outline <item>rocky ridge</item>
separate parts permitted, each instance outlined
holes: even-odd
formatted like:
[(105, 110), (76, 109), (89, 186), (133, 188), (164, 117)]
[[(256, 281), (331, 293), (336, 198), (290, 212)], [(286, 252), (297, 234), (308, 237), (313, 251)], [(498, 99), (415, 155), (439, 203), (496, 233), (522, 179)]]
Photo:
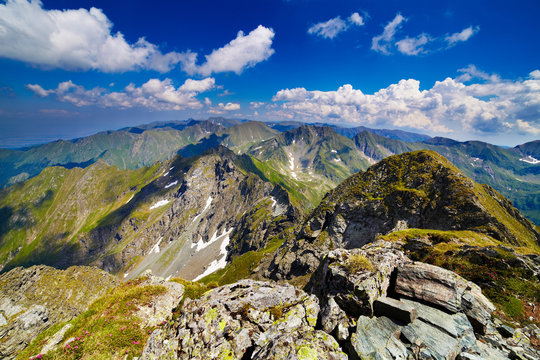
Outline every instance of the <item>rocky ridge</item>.
[(526, 219), (504, 198), (489, 186), (478, 184), (468, 178), (445, 159), (433, 151), (416, 151), (386, 158), (365, 171), (355, 174), (327, 194), (320, 204), (310, 215), (302, 226), (300, 233), (294, 240), (284, 245), (276, 257), (266, 276), (278, 279), (304, 275), (314, 271), (324, 254), (335, 248), (358, 248), (374, 240), (379, 236), (399, 230), (411, 228), (446, 230), (469, 230), (486, 235), (504, 243), (539, 249), (540, 237), (531, 222)]

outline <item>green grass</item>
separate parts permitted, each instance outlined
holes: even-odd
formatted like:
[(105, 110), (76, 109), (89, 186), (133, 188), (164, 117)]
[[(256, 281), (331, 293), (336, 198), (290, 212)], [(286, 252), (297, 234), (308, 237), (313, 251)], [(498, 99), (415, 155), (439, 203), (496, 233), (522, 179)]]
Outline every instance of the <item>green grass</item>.
[[(470, 231), (444, 231), (421, 229), (408, 229), (385, 235), (378, 238), (388, 241), (398, 241), (407, 243), (415, 239), (422, 238), (429, 241), (433, 244), (420, 248), (415, 246), (413, 251), (405, 245), (406, 252), (411, 259), (436, 265), (455, 272), (466, 279), (475, 283), (481, 287), (485, 295), (493, 302), (497, 309), (497, 313), (503, 320), (525, 325), (530, 322), (524, 309), (526, 303), (532, 303), (540, 307), (540, 285), (528, 270), (515, 262), (516, 256), (513, 252), (504, 249), (511, 248), (517, 253), (524, 254), (536, 253), (528, 247), (511, 246), (496, 240), (488, 236)], [(495, 256), (486, 256), (477, 250), (462, 254), (461, 250), (472, 247), (490, 248), (496, 251)]]
[(275, 238), (270, 240), (266, 247), (259, 251), (249, 251), (232, 259), (232, 262), (225, 267), (201, 279), (202, 283), (207, 284), (216, 283), (222, 285), (233, 283), (241, 279), (248, 278), (252, 275), (252, 270), (256, 268), (260, 263), (260, 262), (266, 255), (274, 252), (283, 244), (284, 240), (279, 238)]
[[(84, 312), (71, 321), (73, 327), (66, 332), (60, 347), (42, 357), (44, 359), (58, 359), (62, 360), (81, 359), (125, 359), (130, 359), (141, 354), (145, 342), (155, 327), (143, 327), (143, 320), (135, 315), (139, 307), (149, 305), (154, 298), (166, 292), (166, 288), (160, 285), (139, 285), (144, 278), (140, 278), (134, 281), (128, 282), (113, 289), (106, 295), (97, 300)], [(26, 359), (38, 355), (40, 350), (47, 342), (48, 337), (52, 335), (65, 324), (58, 324), (39, 336), (22, 352), (18, 355), (17, 359)], [(63, 343), (70, 338), (74, 339), (64, 346)]]

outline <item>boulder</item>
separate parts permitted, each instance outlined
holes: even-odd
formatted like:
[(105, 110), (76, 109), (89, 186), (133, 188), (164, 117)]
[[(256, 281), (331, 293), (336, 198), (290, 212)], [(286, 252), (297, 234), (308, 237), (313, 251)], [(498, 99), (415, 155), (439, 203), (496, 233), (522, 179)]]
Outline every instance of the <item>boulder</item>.
[(403, 343), (398, 340), (401, 333), (401, 326), (390, 319), (386, 317), (370, 318), (363, 315), (358, 318), (356, 331), (351, 338), (350, 350), (361, 359), (376, 359), (381, 360), (406, 359), (407, 355), (407, 350)]
[[(279, 285), (274, 283), (249, 280), (242, 280), (234, 284), (224, 286), (211, 290), (196, 300), (186, 300), (177, 321), (164, 328), (155, 331), (147, 342), (142, 355), (142, 359), (214, 359), (218, 358), (237, 359), (256, 354), (263, 354), (267, 358), (285, 358), (285, 354), (291, 358), (301, 358), (301, 354), (317, 354), (317, 358), (344, 358), (337, 343), (330, 335), (314, 330), (319, 312), (318, 299), (290, 285)], [(294, 344), (306, 344), (305, 348), (299, 353), (301, 348)], [(312, 347), (306, 345), (314, 342)]]
[(464, 312), (471, 322), (476, 332), (481, 334), (485, 333), (486, 326), (491, 317), (491, 314), (495, 309), (494, 305), (483, 295), (480, 288), (475, 284), (448, 270), (432, 265), (424, 263), (414, 262), (415, 263), (406, 264), (398, 269), (395, 290), (398, 294), (423, 301), (445, 309), (451, 313)]
[(312, 293), (316, 294), (322, 300), (323, 312), (328, 302), (331, 297), (348, 316), (357, 317), (361, 315), (369, 316), (373, 315), (373, 303), (380, 297), (386, 296), (391, 280), (391, 276), (395, 269), (411, 261), (400, 251), (392, 248), (391, 244), (383, 242), (377, 242), (360, 249), (353, 249), (349, 250), (341, 249), (333, 250), (324, 258), (316, 272), (312, 276), (309, 283), (306, 287)]

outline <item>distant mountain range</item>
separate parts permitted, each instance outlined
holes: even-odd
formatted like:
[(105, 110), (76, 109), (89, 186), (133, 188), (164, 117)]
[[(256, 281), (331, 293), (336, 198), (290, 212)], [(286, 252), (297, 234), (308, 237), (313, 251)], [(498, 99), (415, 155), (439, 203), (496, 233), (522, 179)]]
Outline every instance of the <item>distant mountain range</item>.
[(199, 155), (212, 148), (222, 145), (239, 154), (249, 154), (261, 175), (274, 184), (279, 184), (292, 193), (293, 201), (309, 208), (316, 206), (324, 194), (349, 176), (388, 156), (414, 150), (431, 149), (446, 157), (470, 177), (479, 182), (490, 184), (508, 198), (531, 219), (540, 224), (540, 145), (540, 141), (535, 141), (510, 148), (505, 148), (477, 141), (459, 142), (454, 140), (395, 130), (368, 129), (364, 127), (346, 128), (335, 126), (308, 125), (298, 122), (282, 122), (266, 123), (243, 120), (232, 120), (218, 117), (205, 120), (195, 120), (159, 122), (100, 133), (88, 137), (66, 141), (62, 140), (38, 146), (14, 150), (0, 149), (0, 187), (23, 181), (37, 175), (48, 166), (61, 166), (66, 168), (87, 167), (101, 160), (120, 169), (135, 169), (173, 158), (177, 154), (185, 158)]

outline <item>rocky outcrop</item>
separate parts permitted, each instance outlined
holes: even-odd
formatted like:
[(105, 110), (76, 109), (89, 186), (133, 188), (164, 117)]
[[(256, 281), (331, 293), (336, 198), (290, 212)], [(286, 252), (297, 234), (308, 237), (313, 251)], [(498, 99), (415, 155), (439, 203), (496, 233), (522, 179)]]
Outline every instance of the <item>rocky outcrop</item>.
[(452, 272), (433, 265), (415, 262), (398, 268), (395, 290), (398, 294), (423, 301), (445, 309), (452, 313), (463, 312), (469, 319), (479, 333), (485, 333), (486, 327), (495, 308), (491, 302), (483, 295), (480, 288), (475, 284), (464, 279), (458, 275)]
[(258, 359), (311, 358), (326, 359), (347, 359), (346, 355), (342, 353), (338, 344), (331, 336), (315, 328), (319, 312), (319, 305), (316, 297), (299, 290), (292, 286), (248, 280), (243, 280), (236, 283), (211, 290), (198, 300), (187, 300), (178, 319), (167, 328), (156, 330), (148, 341), (143, 352), (142, 359), (214, 359), (218, 358), (237, 359), (251, 358)]
[(11, 359), (42, 331), (55, 324), (70, 320), (86, 309), (90, 304), (118, 282), (113, 276), (99, 269), (90, 267), (72, 267), (62, 271), (46, 266), (34, 266), (26, 269), (16, 268), (7, 273), (0, 275), (0, 317), (4, 319), (0, 324), (0, 359)]
[(432, 151), (417, 151), (389, 157), (372, 166), (368, 170), (353, 175), (327, 194), (320, 204), (310, 215), (303, 225), (298, 236), (284, 244), (266, 275), (274, 279), (287, 279), (312, 273), (324, 255), (334, 248), (359, 248), (380, 236), (399, 230), (410, 228), (449, 230), (470, 230), (491, 236), (495, 239), (509, 244), (534, 247), (540, 243), (540, 235), (531, 223), (522, 216), (509, 202), (489, 186), (477, 184), (458, 170), (444, 158)]
[[(120, 223), (105, 229), (108, 233), (95, 232), (87, 235), (114, 239), (101, 251), (108, 250), (112, 255), (98, 258), (94, 264), (111, 272), (122, 271), (127, 279), (135, 278), (149, 268), (154, 274), (164, 277), (180, 277), (190, 280), (224, 266), (232, 257), (248, 251), (264, 248), (269, 239), (295, 224), (301, 213), (291, 205), (288, 194), (281, 188), (263, 180), (251, 171), (253, 166), (249, 157), (240, 157), (223, 147), (217, 147), (196, 158), (175, 160), (164, 174), (142, 190), (140, 197), (145, 200), (142, 211), (148, 211), (148, 221), (143, 222), (131, 213)], [(132, 259), (137, 256), (143, 259), (133, 266)]]
[[(351, 358), (368, 359), (400, 359), (413, 358), (436, 359), (455, 359), (459, 356), (475, 356), (499, 351), (492, 346), (487, 346), (482, 351), (477, 344), (477, 340), (482, 338), (491, 326), (490, 317), (494, 307), (483, 295), (476, 285), (447, 270), (432, 265), (410, 261), (394, 244), (378, 241), (362, 248), (349, 250), (339, 249), (332, 251), (327, 255), (311, 278), (306, 288), (316, 293), (320, 300), (321, 308), (320, 322), (324, 330), (343, 343)], [(509, 356), (509, 351), (500, 351), (502, 355)]]

